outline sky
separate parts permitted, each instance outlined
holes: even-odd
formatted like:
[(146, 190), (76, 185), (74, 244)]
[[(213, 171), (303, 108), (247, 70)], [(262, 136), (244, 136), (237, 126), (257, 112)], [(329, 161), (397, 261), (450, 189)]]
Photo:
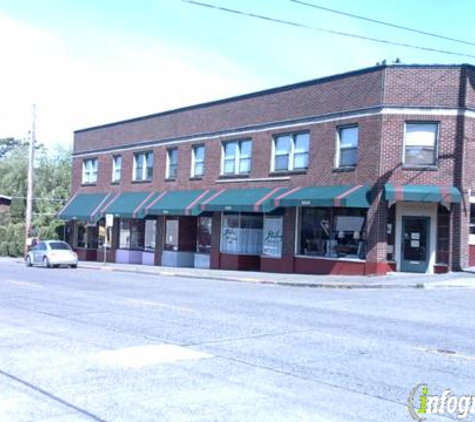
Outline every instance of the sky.
[[(304, 6), (288, 0), (200, 0), (206, 3), (295, 22), (309, 26), (465, 54), (473, 57), (450, 55), (367, 41), (314, 30), (284, 25), (189, 4), (181, 0), (0, 0), (0, 137), (26, 138), (32, 123), (32, 104), (36, 104), (36, 138), (47, 146), (71, 146), (76, 130), (270, 88), (373, 66), (384, 59), (390, 63), (398, 57), (404, 64), (465, 63), (475, 64), (475, 46), (412, 33)], [(473, 24), (474, 0), (358, 0), (304, 0), (309, 3), (475, 43)]]

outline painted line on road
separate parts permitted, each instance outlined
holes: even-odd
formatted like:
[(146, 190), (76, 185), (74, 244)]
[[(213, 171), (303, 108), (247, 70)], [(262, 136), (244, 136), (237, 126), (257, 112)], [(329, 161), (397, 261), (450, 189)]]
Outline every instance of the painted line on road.
[(187, 307), (182, 307), (173, 305), (165, 304), (165, 303), (146, 300), (138, 299), (127, 299), (126, 302), (135, 305), (142, 305), (155, 307), (174, 310), (178, 311), (191, 313), (196, 311), (192, 309)]
[(14, 285), (25, 287), (31, 287), (37, 289), (44, 289), (44, 287), (35, 283), (31, 283), (31, 282), (15, 280), (8, 279), (3, 281)]

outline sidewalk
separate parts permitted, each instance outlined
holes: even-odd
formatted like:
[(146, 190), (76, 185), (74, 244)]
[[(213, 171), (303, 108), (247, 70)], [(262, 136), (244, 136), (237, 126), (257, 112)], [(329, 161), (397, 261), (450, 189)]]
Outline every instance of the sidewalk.
[(408, 273), (393, 273), (383, 276), (347, 276), (291, 274), (217, 270), (194, 268), (165, 267), (109, 263), (105, 264), (97, 262), (81, 261), (79, 267), (84, 269), (149, 274), (155, 276), (180, 277), (237, 282), (243, 282), (263, 284), (270, 284), (288, 286), (323, 288), (425, 288), (450, 287), (475, 287), (475, 268), (469, 269), (465, 272), (432, 275)]

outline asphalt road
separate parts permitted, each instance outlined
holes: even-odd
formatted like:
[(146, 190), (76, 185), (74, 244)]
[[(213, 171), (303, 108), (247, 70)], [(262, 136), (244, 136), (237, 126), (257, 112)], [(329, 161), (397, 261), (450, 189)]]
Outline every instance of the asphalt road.
[[(475, 320), (474, 316), (475, 289), (367, 289), (349, 290), (288, 287), (87, 270), (28, 268), (11, 261), (0, 260), (0, 421), (56, 421), (227, 421), (411, 421), (407, 405), (410, 390), (420, 383), (427, 383), (432, 391), (450, 388), (454, 393), (475, 395)], [(441, 416), (432, 420), (451, 420)]]

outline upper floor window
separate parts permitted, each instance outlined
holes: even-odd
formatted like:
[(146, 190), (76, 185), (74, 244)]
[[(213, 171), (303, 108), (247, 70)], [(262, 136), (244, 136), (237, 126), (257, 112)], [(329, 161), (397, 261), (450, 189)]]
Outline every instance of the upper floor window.
[(337, 154), (336, 163), (337, 167), (352, 167), (356, 166), (357, 162), (358, 138), (358, 126), (354, 126), (350, 127), (344, 127), (338, 128), (337, 135)]
[(122, 156), (118, 155), (114, 156), (113, 155), (112, 168), (112, 182), (119, 182), (121, 178), (122, 164)]
[(167, 165), (166, 178), (169, 179), (176, 179), (178, 166), (178, 149), (174, 148), (175, 149), (168, 149), (167, 152)]
[(97, 181), (98, 165), (98, 161), (97, 157), (92, 159), (87, 159), (83, 160), (82, 177), (82, 183), (85, 184), (95, 184)]
[(252, 140), (242, 140), (223, 143), (223, 151), (222, 174), (226, 175), (237, 174), (248, 174), (251, 169)]
[(309, 156), (309, 141), (310, 137), (309, 133), (299, 133), (295, 134), (291, 134), (275, 136), (273, 143), (273, 158), (271, 168), (272, 171), (285, 171), (304, 170), (308, 168)]
[(143, 152), (134, 154), (133, 169), (133, 181), (148, 181), (152, 180), (153, 174), (153, 154), (152, 150), (147, 152)]
[(205, 149), (204, 145), (195, 145), (192, 149), (192, 154), (191, 177), (199, 177), (203, 176), (204, 172)]
[(405, 127), (404, 152), (404, 164), (409, 165), (435, 165), (437, 160), (437, 147), (438, 123), (406, 123)]

